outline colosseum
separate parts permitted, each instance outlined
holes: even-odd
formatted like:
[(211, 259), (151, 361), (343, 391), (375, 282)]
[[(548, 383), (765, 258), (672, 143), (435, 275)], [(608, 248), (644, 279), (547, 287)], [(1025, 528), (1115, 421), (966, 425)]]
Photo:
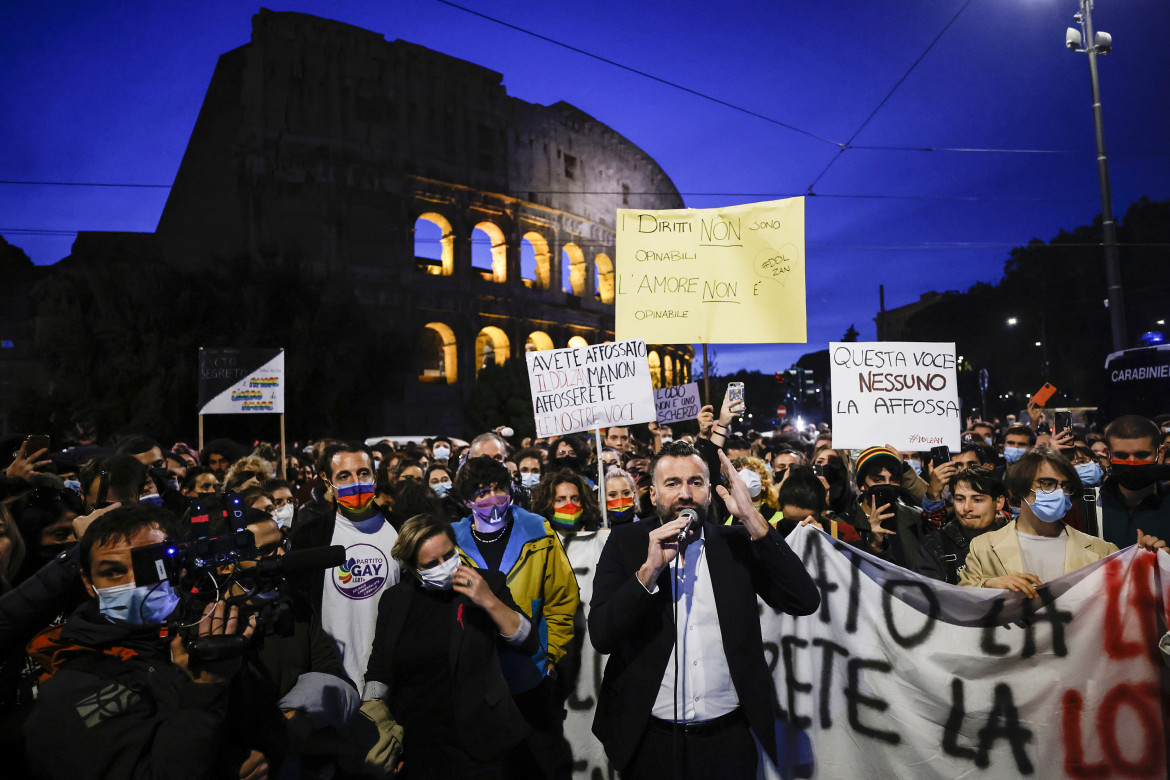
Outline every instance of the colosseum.
[[(618, 208), (682, 208), (683, 202), (671, 180), (648, 155), (617, 132), (567, 103), (539, 106), (508, 95), (500, 73), (403, 41), (388, 42), (382, 34), (304, 14), (263, 11), (253, 17), (252, 41), (220, 57), (156, 232), (168, 260), (190, 265), (243, 256), (288, 255), (308, 259), (317, 270), (347, 274), (355, 280), (355, 298), (375, 319), (389, 317), (418, 337), (417, 363), (400, 371), (401, 401), (418, 411), (400, 433), (463, 429), (463, 409), (478, 369), (530, 351), (594, 343), (613, 339), (615, 215)], [(693, 352), (689, 345), (655, 345), (650, 360), (657, 385), (689, 382)]]

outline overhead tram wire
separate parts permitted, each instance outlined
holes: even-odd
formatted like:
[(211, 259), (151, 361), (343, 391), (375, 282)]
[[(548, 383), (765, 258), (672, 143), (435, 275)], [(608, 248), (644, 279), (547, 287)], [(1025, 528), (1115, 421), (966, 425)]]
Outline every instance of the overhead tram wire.
[[(976, 202), (1081, 202), (1080, 198), (1075, 197), (983, 195), (907, 195), (872, 193), (817, 193), (816, 197), (822, 199), (859, 199)], [(169, 184), (11, 180), (0, 180), (0, 185), (124, 188), (172, 188)], [(520, 199), (519, 195), (534, 194), (538, 195), (641, 196), (652, 196), (659, 197), (677, 194), (672, 191), (545, 190), (541, 191), (525, 190), (509, 192), (508, 197)], [(677, 195), (689, 197), (756, 198), (779, 199), (802, 196), (800, 192), (720, 192), (678, 191)], [(999, 151), (974, 149), (965, 151)], [(1055, 151), (1050, 153), (1063, 154)]]
[(853, 142), (922, 61), (970, 4), (972, 0), (966, 0), (954, 15), (907, 70), (866, 118), (848, 140), (837, 152), (809, 186), (806, 192), (810, 195), (815, 195), (814, 188), (830, 169), (851, 146)]
[(546, 42), (665, 85), (792, 131), (837, 147), (843, 147), (842, 143), (785, 122), (663, 78), (569, 44), (447, 0), (434, 0), (439, 3)]

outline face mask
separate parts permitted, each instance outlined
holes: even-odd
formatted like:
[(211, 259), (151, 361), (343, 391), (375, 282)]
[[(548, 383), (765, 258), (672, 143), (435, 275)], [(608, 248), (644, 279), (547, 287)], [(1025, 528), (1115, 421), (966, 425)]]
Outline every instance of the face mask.
[(1091, 462), (1076, 465), (1075, 469), (1079, 477), (1084, 484), (1088, 486), (1095, 486), (1101, 482), (1103, 475), (1103, 470), (1097, 463)]
[(454, 575), (460, 563), (460, 556), (456, 552), (452, 557), (428, 569), (418, 571), (418, 575), (423, 587), (427, 589), (448, 590), (452, 587)]
[(295, 513), (295, 507), (291, 504), (285, 504), (275, 509), (274, 517), (279, 527), (283, 529), (291, 526)]
[(670, 437), (664, 437), (660, 439), (662, 445), (664, 446), (670, 444), (674, 440)]
[(1129, 490), (1141, 490), (1170, 475), (1170, 468), (1151, 462), (1111, 461), (1111, 478), (1123, 487)]
[(80, 482), (77, 480), (64, 480), (64, 487), (73, 491), (80, 494), (81, 488)]
[(176, 607), (179, 600), (168, 580), (164, 580), (158, 584), (139, 586), (132, 582), (124, 585), (105, 588), (94, 588), (99, 600), (99, 611), (107, 619), (114, 623), (130, 626), (148, 626), (161, 625)]
[(992, 437), (984, 437), (984, 441), (987, 446), (994, 446), (994, 442)]
[(162, 498), (157, 494), (152, 494), (150, 495), (140, 496), (138, 504), (146, 506), (155, 506), (160, 507), (164, 504)]
[(612, 499), (608, 499), (606, 505), (608, 518), (613, 523), (620, 523), (625, 522), (633, 517), (635, 500), (633, 496), (628, 497), (620, 497)]
[(430, 486), (433, 492), (440, 498), (445, 497), (452, 488), (452, 482), (449, 480), (445, 480)]
[(1021, 513), (1021, 508), (1014, 506), (1009, 507), (1010, 514), (1013, 520), (1017, 519)]
[(450, 455), (450, 448), (445, 446), (435, 446), (432, 451), (433, 456), (436, 461), (446, 461)]
[(1004, 457), (1007, 463), (1012, 464), (1016, 463), (1027, 452), (1027, 448), (1013, 447), (1009, 447), (1005, 446), (1004, 451)]
[(910, 466), (916, 474), (921, 475), (922, 469), (922, 464), (920, 460), (914, 459), (908, 459), (906, 462), (908, 466)]
[(754, 499), (758, 497), (762, 491), (762, 481), (759, 475), (749, 469), (742, 469), (738, 473), (748, 489), (750, 496)]
[(520, 474), (520, 482), (523, 487), (530, 490), (539, 484), (541, 477), (540, 473), (529, 472)]
[(1071, 498), (1059, 488), (1052, 491), (1035, 490), (1035, 501), (1027, 504), (1037, 518), (1046, 523), (1055, 523), (1065, 516), (1071, 507)]
[(487, 531), (497, 530), (502, 527), (506, 519), (506, 514), (511, 502), (510, 496), (506, 495), (489, 494), (475, 502), (472, 507), (473, 515)]
[(178, 491), (180, 487), (178, 477), (173, 476), (166, 480), (166, 483), (168, 490), (176, 492)]
[(375, 486), (373, 482), (356, 482), (342, 486), (336, 486), (336, 501), (340, 509), (347, 514), (356, 515), (363, 514), (374, 500), (375, 494)]
[(553, 526), (562, 530), (574, 530), (578, 527), (583, 511), (583, 506), (571, 503), (565, 503), (559, 508), (555, 509), (553, 517), (550, 521)]
[(555, 470), (563, 469), (576, 470), (578, 465), (578, 458), (575, 456), (563, 456), (552, 460), (550, 464)]

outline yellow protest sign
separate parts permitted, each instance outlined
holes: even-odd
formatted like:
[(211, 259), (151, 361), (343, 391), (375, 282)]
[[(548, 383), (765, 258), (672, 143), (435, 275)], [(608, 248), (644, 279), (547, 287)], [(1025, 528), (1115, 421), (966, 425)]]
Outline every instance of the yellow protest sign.
[(806, 343), (804, 197), (788, 199), (712, 209), (643, 210), (621, 209), (617, 211), (615, 318), (616, 340), (640, 338), (650, 343)]

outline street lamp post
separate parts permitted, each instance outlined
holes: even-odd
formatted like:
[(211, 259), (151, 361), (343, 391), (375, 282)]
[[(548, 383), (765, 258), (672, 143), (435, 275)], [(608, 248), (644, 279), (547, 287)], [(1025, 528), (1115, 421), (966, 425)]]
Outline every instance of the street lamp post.
[(1125, 349), (1127, 342), (1123, 293), (1121, 283), (1116, 228), (1112, 210), (1110, 184), (1105, 144), (1097, 64), (1097, 53), (1107, 53), (1111, 47), (1111, 37), (1105, 33), (1094, 33), (1091, 15), (1093, 0), (1080, 0), (1080, 12), (1074, 18), (1082, 27), (1083, 38), (1077, 35), (1075, 29), (1069, 28), (1065, 43), (1071, 50), (1087, 52), (1090, 68), (1094, 123), (1096, 140), (1098, 174), (1101, 196), (1102, 235), (1104, 246), (1107, 293), (1106, 303), (1110, 313), (1113, 351)]

